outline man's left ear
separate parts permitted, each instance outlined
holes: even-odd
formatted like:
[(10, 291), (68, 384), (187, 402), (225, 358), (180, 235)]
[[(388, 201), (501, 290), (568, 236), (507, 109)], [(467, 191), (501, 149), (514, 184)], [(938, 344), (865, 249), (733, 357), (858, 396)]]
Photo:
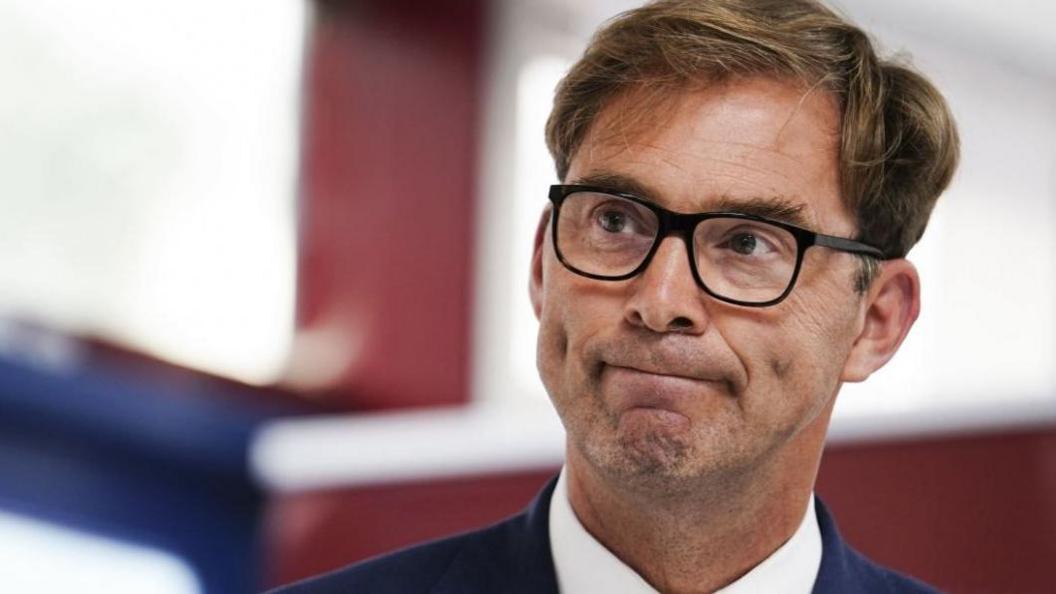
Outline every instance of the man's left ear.
[(863, 298), (865, 310), (861, 329), (846, 361), (841, 377), (841, 381), (854, 382), (863, 381), (893, 357), (919, 315), (920, 307), (920, 281), (916, 268), (907, 259), (897, 259), (882, 262), (880, 271)]

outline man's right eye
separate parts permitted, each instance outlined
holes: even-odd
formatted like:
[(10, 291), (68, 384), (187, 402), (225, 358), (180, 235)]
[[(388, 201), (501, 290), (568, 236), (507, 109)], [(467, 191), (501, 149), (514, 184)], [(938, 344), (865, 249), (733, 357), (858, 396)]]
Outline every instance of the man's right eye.
[(598, 222), (601, 228), (606, 231), (612, 233), (619, 233), (623, 231), (628, 222), (626, 213), (614, 210), (601, 211), (598, 215)]

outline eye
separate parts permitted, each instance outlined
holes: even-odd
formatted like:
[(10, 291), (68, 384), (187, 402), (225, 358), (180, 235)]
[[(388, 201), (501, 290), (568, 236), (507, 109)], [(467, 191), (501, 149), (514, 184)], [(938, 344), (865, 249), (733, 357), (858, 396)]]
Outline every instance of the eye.
[(780, 242), (776, 241), (773, 236), (760, 229), (752, 227), (730, 230), (718, 247), (730, 250), (739, 256), (752, 257), (768, 256), (780, 251)]
[(594, 207), (591, 214), (594, 226), (607, 234), (630, 234), (635, 235), (644, 233), (651, 226), (643, 218), (644, 214), (635, 209), (634, 205), (622, 200), (609, 200)]
[(598, 213), (597, 217), (600, 227), (606, 231), (612, 233), (619, 233), (623, 231), (628, 223), (628, 218), (626, 213), (610, 209)]
[(759, 241), (756, 236), (750, 233), (743, 233), (738, 233), (731, 237), (728, 243), (731, 249), (736, 252), (743, 255), (752, 255), (759, 247)]

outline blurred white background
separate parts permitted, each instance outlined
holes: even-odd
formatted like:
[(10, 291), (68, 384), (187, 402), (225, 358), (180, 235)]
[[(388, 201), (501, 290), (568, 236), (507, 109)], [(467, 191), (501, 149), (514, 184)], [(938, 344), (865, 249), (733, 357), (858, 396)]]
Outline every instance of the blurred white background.
[(283, 367), (292, 336), (295, 268), (295, 186), (297, 177), (300, 84), (308, 4), (292, 0), (148, 2), (133, 1), (0, 0), (0, 253), (0, 317), (19, 317), (77, 333), (101, 336), (179, 363), (260, 384), (275, 378)]
[(187, 564), (173, 555), (158, 550), (83, 534), (54, 525), (0, 512), (0, 567), (4, 568), (2, 580), (3, 591), (24, 594), (56, 594), (74, 592), (96, 594), (198, 594), (201, 589), (195, 574)]

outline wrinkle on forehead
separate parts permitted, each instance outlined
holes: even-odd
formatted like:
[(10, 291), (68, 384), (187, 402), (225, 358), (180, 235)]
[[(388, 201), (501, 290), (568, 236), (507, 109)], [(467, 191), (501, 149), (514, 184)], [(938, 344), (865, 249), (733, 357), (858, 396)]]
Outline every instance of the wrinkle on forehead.
[(752, 196), (780, 196), (819, 207), (814, 194), (822, 191), (837, 197), (820, 212), (811, 206), (806, 214), (815, 230), (853, 232), (853, 218), (850, 226), (834, 222), (829, 212), (842, 220), (849, 212), (841, 197), (839, 178), (839, 106), (837, 98), (822, 86), (807, 87), (796, 81), (758, 77), (732, 79), (704, 85), (631, 90), (614, 99), (601, 111), (573, 158), (580, 173), (593, 170), (646, 173), (662, 169), (692, 180), (693, 194), (667, 195), (671, 199), (696, 208), (723, 196), (744, 197), (746, 186), (755, 186), (746, 193)]
[[(745, 86), (769, 86), (774, 89), (783, 88), (798, 95), (781, 125), (776, 128), (772, 142), (768, 144), (742, 143), (744, 147), (760, 150), (771, 150), (780, 153), (782, 137), (798, 116), (808, 117), (814, 112), (831, 110), (836, 114), (840, 113), (840, 102), (820, 81), (807, 88), (801, 80), (754, 76), (725, 78), (718, 80), (705, 80), (681, 85), (635, 86), (613, 98), (602, 109), (594, 123), (589, 128), (582, 144), (595, 144), (628, 147), (635, 144), (646, 146), (690, 103), (687, 99), (699, 93), (709, 93), (720, 97)], [(826, 135), (826, 145), (818, 149), (835, 148), (840, 140), (840, 119), (837, 115)], [(772, 104), (765, 107), (773, 108)]]
[[(724, 145), (774, 153), (783, 158), (789, 157), (783, 149), (785, 136), (799, 116), (808, 117), (830, 110), (839, 114), (837, 98), (818, 83), (808, 88), (795, 81), (756, 77), (728, 79), (705, 85), (653, 88), (633, 87), (610, 101), (601, 111), (587, 133), (581, 146), (593, 144), (595, 149), (600, 147), (630, 149), (634, 146), (663, 150), (655, 142), (673, 119), (690, 104), (701, 107), (689, 100), (694, 94), (703, 93), (728, 96), (742, 86), (773, 83), (799, 95), (776, 130), (771, 141), (764, 144), (730, 139), (723, 141)], [(825, 144), (816, 148), (820, 149), (837, 148), (839, 141), (839, 118), (835, 118), (830, 129), (824, 131)], [(770, 103), (760, 108), (772, 109), (774, 104)], [(821, 113), (822, 117), (815, 119), (825, 121), (827, 114)]]

